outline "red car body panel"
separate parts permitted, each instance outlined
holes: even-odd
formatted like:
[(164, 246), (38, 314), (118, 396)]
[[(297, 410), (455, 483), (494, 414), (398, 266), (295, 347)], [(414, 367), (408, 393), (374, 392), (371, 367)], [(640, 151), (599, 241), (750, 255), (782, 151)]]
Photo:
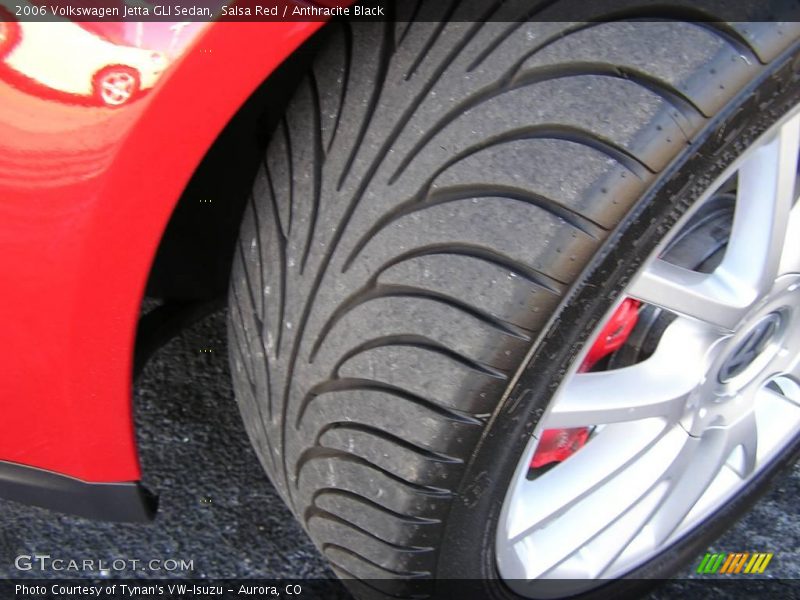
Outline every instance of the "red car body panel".
[(142, 296), (154, 254), (178, 198), (207, 149), (252, 91), (323, 23), (264, 22), (260, 23), (213, 23), (197, 31), (195, 39), (144, 97), (116, 109), (84, 102), (65, 102), (61, 96), (27, 88), (10, 74), (0, 80), (0, 363), (0, 461), (32, 466), (90, 482), (121, 482), (141, 479), (132, 418), (132, 352)]

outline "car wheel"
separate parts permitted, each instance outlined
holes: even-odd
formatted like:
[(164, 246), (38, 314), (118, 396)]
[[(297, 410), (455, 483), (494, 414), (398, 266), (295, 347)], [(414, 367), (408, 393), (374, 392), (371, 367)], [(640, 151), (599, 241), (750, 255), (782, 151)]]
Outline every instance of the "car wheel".
[(123, 66), (110, 66), (98, 72), (94, 79), (95, 98), (104, 105), (111, 107), (117, 107), (126, 104), (136, 97), (140, 87), (140, 75), (134, 68)]
[(0, 59), (4, 58), (13, 48), (19, 40), (19, 27), (14, 16), (2, 7), (0, 7)]
[[(244, 216), (231, 279), (228, 334), (235, 391), (250, 438), (272, 482), (335, 570), (356, 592), (451, 597), (455, 580), (478, 580), (479, 597), (558, 597), (594, 592), (611, 577), (662, 578), (707, 546), (794, 455), (800, 423), (800, 250), (800, 208), (795, 208), (800, 94), (796, 25), (681, 22), (670, 20), (633, 21), (600, 14), (590, 23), (491, 23), (339, 24), (328, 30), (324, 46), (274, 133)], [(614, 584), (634, 591), (642, 580)], [(438, 5), (422, 5), (430, 22)]]

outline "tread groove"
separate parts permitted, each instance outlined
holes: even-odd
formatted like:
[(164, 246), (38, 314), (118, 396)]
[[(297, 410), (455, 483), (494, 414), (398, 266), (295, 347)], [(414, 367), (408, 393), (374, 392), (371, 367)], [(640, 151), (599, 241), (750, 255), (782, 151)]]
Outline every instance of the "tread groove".
[(363, 304), (373, 300), (395, 297), (405, 297), (426, 299), (441, 303), (463, 312), (503, 333), (525, 341), (530, 341), (529, 331), (505, 321), (471, 305), (458, 298), (423, 288), (413, 286), (386, 284), (378, 284), (373, 280), (340, 304), (321, 328), (310, 354), (309, 362), (313, 363), (318, 352), (333, 327), (353, 309)]
[[(350, 152), (338, 181), (337, 191), (341, 190), (351, 170), (357, 155), (362, 146), (363, 141), (375, 115), (389, 70), (390, 61), (395, 50), (389, 31), (384, 31), (376, 83), (369, 98), (366, 111), (367, 116), (360, 124)], [(388, 29), (392, 24), (391, 16), (387, 15), (387, 20), (383, 28)]]
[(328, 511), (312, 505), (307, 508), (303, 516), (303, 521), (307, 529), (310, 528), (310, 520), (314, 518), (322, 519), (339, 524), (352, 529), (382, 544), (384, 544), (396, 551), (407, 554), (414, 554), (434, 551), (434, 547), (412, 546), (404, 546), (391, 542), (364, 528), (346, 519)]
[(344, 33), (344, 66), (339, 96), (339, 105), (335, 119), (332, 134), (326, 150), (326, 155), (330, 153), (338, 132), (347, 97), (347, 91), (350, 87), (350, 78), (352, 58), (353, 40), (353, 36), (351, 26), (347, 20), (338, 21)]
[(311, 462), (317, 460), (335, 459), (352, 463), (368, 468), (380, 473), (395, 482), (406, 486), (413, 492), (424, 496), (442, 498), (448, 498), (453, 495), (452, 491), (446, 489), (414, 482), (401, 477), (396, 474), (357, 455), (340, 450), (314, 446), (306, 449), (297, 460), (295, 468), (295, 479), (299, 482), (302, 470)]
[[(247, 380), (250, 385), (251, 392), (254, 397), (256, 396), (257, 392), (255, 388), (255, 379), (252, 375), (249, 363), (247, 359), (248, 354), (244, 352), (245, 345), (242, 344), (236, 329), (234, 329), (233, 332), (236, 344), (236, 348), (239, 352), (241, 361), (246, 375)], [(239, 295), (234, 286), (232, 289), (236, 302), (236, 310), (239, 316), (238, 319), (242, 331), (246, 330), (245, 329), (243, 321), (243, 316), (241, 312), (241, 301)]]
[(338, 488), (324, 487), (316, 490), (311, 499), (311, 504), (318, 506), (317, 501), (320, 496), (329, 495), (334, 495), (343, 497), (357, 503), (362, 504), (385, 514), (389, 517), (395, 519), (414, 525), (438, 525), (442, 523), (440, 519), (427, 518), (414, 515), (405, 515), (392, 510), (378, 503), (367, 497), (352, 491)]
[[(246, 356), (243, 349), (242, 342), (236, 329), (232, 328), (235, 345), (240, 354), (240, 359), (251, 387), (252, 396), (258, 417), (258, 425), (262, 432), (262, 440), (268, 440), (266, 428), (266, 423), (261, 405), (258, 401), (258, 395), (255, 386), (255, 379), (252, 377)], [(241, 305), (235, 290), (235, 284), (232, 288), (234, 294), (237, 299), (236, 305), (236, 309), (238, 313), (239, 321), (242, 325), (242, 331), (245, 330), (243, 323), (243, 316), (241, 312)], [(268, 400), (267, 409), (271, 419), (272, 412), (272, 397), (271, 390), (268, 386)], [(277, 467), (275, 460), (274, 454), (267, 449), (266, 454), (269, 455), (273, 468)], [(269, 387), (271, 381), (268, 374), (267, 379)]]
[(266, 159), (263, 163), (265, 175), (268, 184), (270, 196), (270, 200), (269, 204), (272, 210), (275, 221), (279, 224), (278, 231), (278, 255), (277, 259), (279, 271), (279, 281), (280, 287), (278, 305), (278, 322), (275, 328), (275, 349), (276, 359), (280, 357), (286, 304), (287, 272), (286, 264), (287, 256), (287, 239), (280, 223), (280, 213), (278, 209), (277, 200), (270, 172)]
[(399, 219), (418, 211), (456, 201), (492, 197), (511, 199), (535, 206), (563, 220), (578, 230), (595, 240), (601, 240), (607, 232), (601, 225), (567, 206), (549, 198), (522, 188), (499, 185), (476, 184), (468, 186), (464, 185), (437, 189), (421, 198), (417, 196), (399, 204), (379, 218), (371, 228), (359, 238), (342, 266), (342, 273), (346, 272), (360, 253), (378, 233)]
[(316, 385), (306, 394), (300, 404), (295, 422), (295, 429), (299, 428), (310, 404), (316, 399), (322, 397), (327, 393), (341, 391), (368, 391), (384, 393), (395, 396), (431, 412), (440, 418), (457, 423), (478, 426), (484, 424), (481, 420), (464, 411), (460, 411), (443, 406), (433, 401), (412, 393), (404, 389), (380, 381), (360, 378), (334, 378)]
[(250, 274), (244, 257), (246, 252), (243, 246), (244, 239), (240, 235), (239, 244), (238, 242), (240, 259), (242, 263), (244, 276), (247, 289), (247, 294), (250, 301), (250, 311), (257, 325), (259, 337), (263, 337), (264, 323), (259, 313), (258, 307), (253, 290)]
[[(263, 247), (261, 237), (261, 223), (257, 207), (251, 194), (247, 202), (248, 206), (253, 214), (256, 245), (256, 249), (259, 257), (259, 262), (263, 261)], [(263, 296), (264, 284), (264, 276), (263, 269), (258, 269), (259, 286), (258, 291), (260, 297), (261, 295), (261, 305), (263, 309), (264, 300)], [(264, 329), (268, 325), (262, 322), (262, 338)], [(254, 304), (254, 308), (259, 308)]]
[(543, 0), (520, 18), (513, 23), (499, 35), (495, 36), (494, 41), (490, 42), (485, 49), (481, 51), (478, 55), (468, 66), (466, 70), (468, 73), (473, 71), (481, 65), (504, 41), (510, 37), (521, 27), (526, 24), (538, 13), (559, 1), (560, 0)]
[(448, 24), (459, 4), (458, 0), (451, 0), (442, 18), (437, 20), (436, 26), (421, 49), (418, 53), (408, 70), (404, 76), (404, 81), (409, 81), (420, 66), (431, 49), (440, 36), (446, 25)]
[(282, 125), (281, 129), (285, 139), (288, 173), (288, 190), (289, 194), (287, 210), (288, 210), (286, 233), (287, 240), (291, 235), (293, 220), (294, 196), (294, 176), (293, 153), (292, 143), (290, 131), (286, 115), (282, 119)]
[(549, 276), (538, 270), (523, 264), (505, 255), (486, 247), (469, 244), (461, 244), (452, 243), (423, 246), (406, 252), (393, 258), (378, 269), (376, 277), (378, 277), (391, 267), (411, 259), (425, 256), (449, 254), (470, 257), (490, 263), (513, 272), (524, 279), (542, 289), (557, 295), (562, 295), (567, 289), (567, 283)]
[[(494, 145), (510, 142), (534, 139), (548, 139), (568, 141), (592, 148), (605, 154), (625, 167), (640, 179), (645, 179), (653, 173), (641, 160), (626, 149), (610, 140), (580, 128), (562, 124), (539, 124), (513, 129), (490, 138), (490, 143), (477, 144), (461, 152), (457, 157), (460, 160)], [(459, 161), (447, 162), (448, 167)], [(403, 173), (398, 173), (398, 177)]]
[(416, 334), (403, 334), (401, 335), (390, 335), (372, 339), (364, 342), (344, 353), (332, 369), (332, 378), (339, 377), (339, 370), (344, 363), (361, 353), (374, 349), (397, 346), (418, 348), (442, 355), (474, 371), (495, 379), (505, 380), (509, 377), (504, 371), (465, 356), (425, 336)]
[(334, 421), (326, 425), (317, 433), (315, 441), (316, 446), (331, 448), (321, 443), (321, 437), (330, 431), (349, 430), (367, 434), (382, 439), (387, 442), (404, 448), (419, 455), (424, 460), (440, 463), (451, 464), (463, 464), (464, 460), (446, 454), (430, 450), (394, 435), (387, 431), (378, 427), (352, 421)]
[(308, 79), (313, 105), (312, 109), (313, 119), (311, 126), (313, 133), (314, 166), (313, 179), (313, 195), (308, 234), (302, 255), (300, 269), (300, 275), (304, 272), (312, 244), (316, 228), (321, 195), (322, 177), (322, 171), (324, 160), (324, 153), (322, 145), (321, 108), (318, 86), (313, 69), (311, 69)]
[(402, 44), (410, 30), (413, 24), (415, 23), (422, 4), (423, 0), (415, 0), (415, 3), (408, 21), (407, 22), (396, 43), (396, 46), (399, 48)]

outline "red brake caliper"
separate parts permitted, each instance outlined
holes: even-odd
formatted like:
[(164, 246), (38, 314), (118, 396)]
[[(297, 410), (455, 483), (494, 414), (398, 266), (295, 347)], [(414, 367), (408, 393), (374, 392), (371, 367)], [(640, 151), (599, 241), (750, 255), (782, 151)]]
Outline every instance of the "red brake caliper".
[[(626, 299), (617, 309), (601, 331), (580, 367), (579, 372), (589, 371), (597, 362), (616, 351), (624, 345), (636, 324), (638, 319), (638, 313), (641, 303), (632, 299)], [(585, 444), (588, 439), (590, 431), (588, 427), (559, 429), (545, 430), (542, 434), (536, 452), (531, 461), (530, 468), (536, 469), (555, 462), (563, 461), (576, 452)]]

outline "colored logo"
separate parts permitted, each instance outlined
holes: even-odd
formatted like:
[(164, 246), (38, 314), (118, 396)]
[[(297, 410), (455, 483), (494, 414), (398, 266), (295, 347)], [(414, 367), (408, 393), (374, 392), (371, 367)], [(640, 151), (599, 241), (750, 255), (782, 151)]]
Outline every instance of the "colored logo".
[(700, 574), (762, 574), (766, 569), (773, 556), (773, 553), (746, 553), (706, 553), (700, 564), (697, 568), (696, 572)]

